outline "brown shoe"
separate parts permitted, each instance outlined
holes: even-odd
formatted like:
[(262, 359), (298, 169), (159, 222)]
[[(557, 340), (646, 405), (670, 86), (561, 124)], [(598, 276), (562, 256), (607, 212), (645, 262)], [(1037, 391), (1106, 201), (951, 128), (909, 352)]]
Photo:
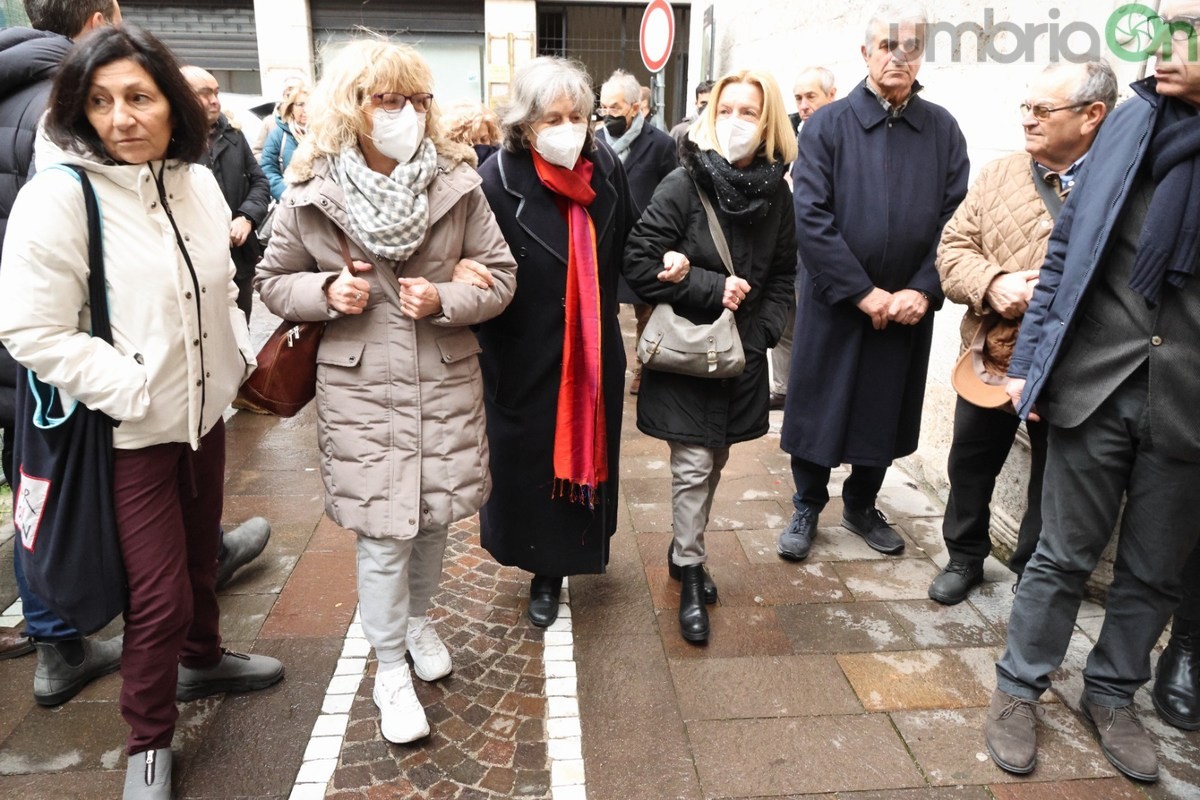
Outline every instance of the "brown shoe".
[(1153, 742), (1143, 728), (1131, 704), (1118, 707), (1103, 706), (1090, 701), (1085, 694), (1081, 698), (1081, 705), (1084, 717), (1095, 726), (1099, 734), (1101, 747), (1105, 756), (1119, 771), (1133, 779), (1146, 782), (1155, 782), (1159, 778), (1157, 756)]
[(1016, 774), (1028, 774), (1035, 768), (1037, 757), (1037, 720), (1043, 713), (1038, 703), (1013, 696), (996, 688), (993, 694), (985, 721), (984, 732), (987, 749), (994, 762), (1005, 771)]
[(642, 372), (642, 367), (639, 365), (635, 370), (628, 394), (636, 396), (639, 392)]
[(0, 660), (15, 658), (33, 652), (35, 648), (32, 641), (25, 633), (21, 626), (15, 627), (0, 627)]

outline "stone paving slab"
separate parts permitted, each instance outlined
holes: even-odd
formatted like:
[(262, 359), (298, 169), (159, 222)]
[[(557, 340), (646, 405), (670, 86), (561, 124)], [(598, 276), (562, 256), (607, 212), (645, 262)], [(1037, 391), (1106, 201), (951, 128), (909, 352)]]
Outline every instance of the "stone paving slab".
[(705, 797), (754, 797), (763, 795), (816, 793), (840, 790), (890, 789), (922, 786), (926, 783), (886, 715), (849, 716), (743, 720), (699, 721), (687, 724)]
[(1104, 757), (1084, 722), (1060, 704), (1046, 704), (1044, 708), (1046, 712), (1038, 731), (1039, 752), (1036, 770), (1028, 777), (1012, 775), (995, 766), (987, 755), (982, 733), (986, 707), (896, 712), (889, 715), (932, 785), (985, 784), (1020, 782), (1043, 783), (1118, 775)]

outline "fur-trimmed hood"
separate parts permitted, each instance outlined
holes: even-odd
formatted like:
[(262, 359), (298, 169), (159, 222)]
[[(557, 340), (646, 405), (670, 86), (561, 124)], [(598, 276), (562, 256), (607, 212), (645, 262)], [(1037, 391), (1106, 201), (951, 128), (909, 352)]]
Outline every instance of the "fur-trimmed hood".
[[(313, 165), (317, 159), (325, 157), (325, 154), (318, 153), (309, 141), (304, 141), (297, 150), (284, 174), (285, 179), (289, 185), (303, 183), (314, 177)], [(478, 166), (478, 156), (470, 145), (443, 140), (435, 140), (439, 166), (450, 172), (460, 163), (465, 163), (473, 168)]]

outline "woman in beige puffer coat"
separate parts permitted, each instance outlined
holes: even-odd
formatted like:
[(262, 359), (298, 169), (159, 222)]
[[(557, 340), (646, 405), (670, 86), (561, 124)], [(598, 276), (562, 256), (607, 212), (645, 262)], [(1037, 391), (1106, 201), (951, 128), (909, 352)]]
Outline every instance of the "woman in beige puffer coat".
[[(358, 578), (362, 625), (380, 661), (374, 691), (385, 739), (405, 743), (429, 734), (428, 722), (413, 690), (404, 655), (409, 652), (419, 678), (433, 681), (451, 672), (451, 657), (428, 621), (429, 604), (438, 584), (449, 523), (474, 515), (491, 492), (477, 341), (470, 327), (498, 315), (513, 298), (516, 266), (482, 192), (470, 147), (448, 143), (440, 135), (429, 67), (413, 48), (377, 41), (348, 44), (331, 64), (310, 98), (310, 132), (288, 171), (290, 185), (277, 212), (271, 242), (257, 273), (256, 284), (267, 308), (289, 321), (328, 320), (317, 358), (318, 436), (329, 517), (357, 534)], [(347, 241), (352, 267), (342, 257), (342, 235)]]

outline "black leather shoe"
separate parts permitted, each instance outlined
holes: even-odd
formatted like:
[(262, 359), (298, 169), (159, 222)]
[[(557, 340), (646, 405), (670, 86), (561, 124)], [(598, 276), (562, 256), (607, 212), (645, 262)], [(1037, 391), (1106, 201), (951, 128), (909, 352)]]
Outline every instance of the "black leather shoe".
[[(712, 605), (716, 603), (718, 599), (718, 590), (713, 580), (705, 567), (703, 571), (704, 577), (704, 602), (708, 605)], [(674, 543), (672, 540), (668, 547), (668, 572), (671, 579), (677, 581), (681, 581), (681, 567), (673, 562), (673, 547)]]
[(852, 532), (862, 537), (871, 548), (879, 552), (890, 555), (902, 553), (906, 547), (904, 541), (890, 525), (884, 515), (877, 508), (853, 509), (846, 507), (843, 513), (842, 525)]
[(786, 402), (786, 394), (771, 392), (769, 396), (769, 408), (772, 410), (781, 410), (785, 408)]
[(795, 510), (785, 530), (779, 536), (777, 547), (777, 554), (786, 560), (793, 561), (800, 561), (805, 559), (809, 554), (813, 540), (816, 534), (818, 514), (811, 509)]
[(544, 628), (550, 626), (557, 619), (562, 582), (562, 577), (536, 575), (531, 579), (530, 590), (530, 600), (527, 615), (531, 622), (536, 626)]
[(975, 561), (962, 561), (951, 559), (947, 565), (931, 583), (928, 590), (928, 597), (944, 605), (957, 605), (966, 599), (971, 588), (983, 582), (983, 564)]
[(681, 590), (679, 616), (681, 635), (686, 641), (698, 643), (707, 641), (709, 634), (709, 620), (703, 597), (703, 577), (704, 573), (702, 565), (681, 566)]
[(1185, 730), (1200, 730), (1200, 634), (1200, 622), (1191, 622), (1176, 617), (1173, 622), (1171, 637), (1158, 662), (1155, 682), (1152, 693), (1154, 705), (1160, 717), (1170, 725)]

